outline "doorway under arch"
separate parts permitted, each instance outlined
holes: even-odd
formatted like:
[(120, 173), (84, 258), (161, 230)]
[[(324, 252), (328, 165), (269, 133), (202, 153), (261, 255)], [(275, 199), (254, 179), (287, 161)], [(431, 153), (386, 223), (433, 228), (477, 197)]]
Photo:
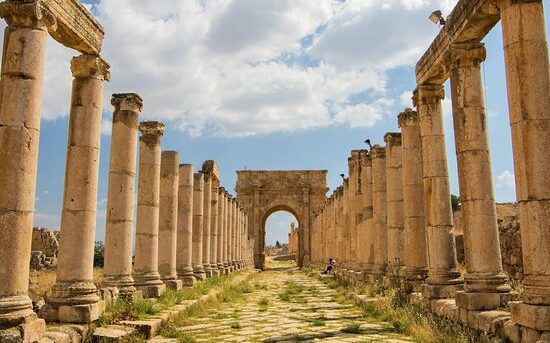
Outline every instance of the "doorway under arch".
[(277, 210), (268, 215), (265, 220), (264, 227), (265, 254), (267, 259), (291, 260), (295, 259), (298, 247), (296, 237), (297, 239), (299, 222), (296, 216), (287, 210)]

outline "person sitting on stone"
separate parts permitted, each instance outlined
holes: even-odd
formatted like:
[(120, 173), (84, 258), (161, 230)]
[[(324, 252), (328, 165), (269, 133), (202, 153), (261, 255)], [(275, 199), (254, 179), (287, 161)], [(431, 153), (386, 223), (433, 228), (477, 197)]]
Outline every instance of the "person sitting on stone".
[(326, 269), (321, 273), (323, 274), (327, 274), (332, 271), (336, 263), (336, 262), (332, 257), (330, 258), (329, 258)]

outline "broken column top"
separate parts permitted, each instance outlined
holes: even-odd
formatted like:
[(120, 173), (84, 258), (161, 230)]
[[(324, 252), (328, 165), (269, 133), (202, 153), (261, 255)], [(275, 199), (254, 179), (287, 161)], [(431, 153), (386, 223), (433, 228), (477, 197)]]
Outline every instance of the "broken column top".
[(214, 179), (218, 181), (220, 180), (220, 171), (217, 164), (214, 160), (207, 160), (203, 162), (201, 172), (204, 174), (208, 175)]
[(111, 104), (115, 107), (115, 111), (122, 111), (141, 112), (143, 105), (143, 100), (138, 94), (134, 93), (117, 93), (112, 95)]
[(398, 125), (401, 129), (403, 127), (418, 126), (419, 124), (418, 116), (417, 112), (410, 108), (406, 108), (405, 110), (398, 115)]
[(143, 121), (139, 123), (139, 129), (143, 136), (159, 137), (163, 135), (165, 126), (162, 122), (156, 121)]
[(395, 132), (387, 132), (384, 136), (384, 140), (388, 146), (400, 146), (401, 144), (401, 133)]
[(372, 158), (374, 159), (377, 158), (385, 158), (385, 147), (383, 147), (377, 144), (372, 149), (370, 153)]
[(103, 81), (109, 81), (111, 76), (110, 73), (110, 65), (105, 61), (101, 57), (93, 55), (79, 55), (81, 56), (74, 57), (71, 61), (71, 71), (74, 77), (90, 78), (97, 79)]

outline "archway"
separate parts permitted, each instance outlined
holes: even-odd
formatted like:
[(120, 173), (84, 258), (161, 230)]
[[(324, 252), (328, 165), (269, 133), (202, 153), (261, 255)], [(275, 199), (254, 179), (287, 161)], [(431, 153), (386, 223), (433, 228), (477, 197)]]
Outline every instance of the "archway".
[(265, 219), (264, 228), (264, 235), (266, 259), (271, 259), (279, 261), (295, 261), (298, 248), (297, 240), (298, 236), (299, 221), (294, 214), (287, 210), (277, 210), (268, 215)]
[(326, 194), (328, 190), (326, 178), (327, 170), (291, 171), (247, 171), (237, 171), (237, 199), (248, 215), (249, 223), (249, 236), (254, 237), (254, 259), (256, 268), (265, 269), (265, 225), (269, 216), (275, 212), (283, 210), (291, 213), (298, 221), (300, 227), (297, 257), (298, 266), (308, 264), (311, 250), (310, 231), (310, 224), (314, 211), (318, 210), (326, 200)]

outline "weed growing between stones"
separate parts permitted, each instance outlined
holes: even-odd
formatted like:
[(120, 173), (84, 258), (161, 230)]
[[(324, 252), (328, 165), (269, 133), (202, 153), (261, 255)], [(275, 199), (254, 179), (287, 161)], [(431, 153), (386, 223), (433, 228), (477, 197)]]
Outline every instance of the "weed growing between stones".
[(323, 315), (321, 315), (313, 320), (312, 325), (315, 326), (325, 326), (326, 322), (326, 317)]
[(196, 339), (191, 335), (187, 333), (177, 330), (177, 328), (172, 324), (161, 327), (160, 334), (160, 335), (166, 338), (168, 338), (177, 339), (178, 343), (192, 343), (196, 342)]
[(240, 329), (242, 327), (240, 323), (238, 322), (234, 322), (230, 324), (230, 327), (233, 329)]
[(363, 331), (358, 323), (352, 323), (341, 329), (341, 332), (351, 334), (361, 334)]
[(270, 303), (269, 304), (269, 300), (265, 297), (263, 297), (258, 303), (258, 304), (260, 307), (259, 311), (262, 312), (266, 312)]

